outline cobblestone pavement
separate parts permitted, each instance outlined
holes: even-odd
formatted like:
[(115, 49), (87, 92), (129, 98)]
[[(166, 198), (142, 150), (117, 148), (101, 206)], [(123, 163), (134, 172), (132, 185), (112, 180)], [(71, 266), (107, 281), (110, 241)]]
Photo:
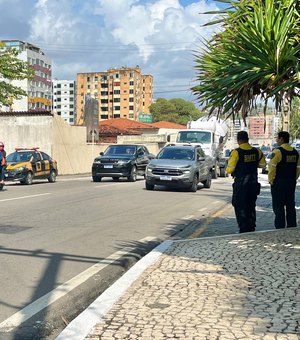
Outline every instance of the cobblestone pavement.
[(188, 241), (175, 241), (165, 253), (139, 277), (107, 314), (92, 330), (86, 339), (210, 339), (266, 339), (300, 339), (300, 264), (299, 260), (300, 246), (300, 228), (289, 229), (222, 237), (206, 238)]
[(257, 202), (257, 232), (246, 234), (236, 234), (238, 230), (232, 208), (229, 204), (223, 215), (215, 219), (198, 239), (176, 240), (149, 266), (137, 278), (105, 314), (99, 317), (99, 321), (90, 331), (86, 339), (90, 340), (135, 339), (150, 340), (171, 339), (216, 340), (243, 339), (251, 340), (259, 339), (267, 340), (300, 339), (300, 228), (274, 230), (273, 223), (274, 217), (272, 209), (269, 185), (264, 184)]

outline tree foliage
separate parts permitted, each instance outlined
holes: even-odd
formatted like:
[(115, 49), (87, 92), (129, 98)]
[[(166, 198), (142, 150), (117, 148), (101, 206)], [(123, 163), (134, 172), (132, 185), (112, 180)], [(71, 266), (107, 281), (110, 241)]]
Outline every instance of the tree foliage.
[(200, 110), (196, 108), (193, 102), (186, 101), (180, 98), (176, 98), (169, 100), (163, 98), (159, 98), (155, 103), (151, 104), (150, 109), (150, 113), (152, 114), (154, 122), (161, 121), (167, 121), (176, 123), (186, 125), (190, 119), (195, 120), (204, 115)]
[(231, 6), (227, 10), (218, 12), (222, 17), (223, 31), (213, 36), (212, 40), (206, 41), (204, 50), (195, 54), (198, 85), (192, 88), (192, 90), (201, 104), (211, 112), (217, 110), (227, 115), (240, 113), (245, 119), (255, 103), (262, 100), (265, 104), (266, 110), (268, 99), (274, 100), (277, 110), (281, 111), (284, 103), (290, 105), (293, 98), (299, 96), (300, 80), (300, 4), (299, 0), (221, 0)]
[(34, 75), (34, 71), (32, 67), (28, 63), (21, 60), (17, 58), (18, 54), (18, 51), (14, 49), (4, 49), (0, 42), (0, 104), (7, 106), (11, 105), (14, 99), (21, 99), (22, 97), (27, 95), (26, 91), (17, 86), (11, 84), (11, 81), (16, 80), (20, 80), (32, 78)]

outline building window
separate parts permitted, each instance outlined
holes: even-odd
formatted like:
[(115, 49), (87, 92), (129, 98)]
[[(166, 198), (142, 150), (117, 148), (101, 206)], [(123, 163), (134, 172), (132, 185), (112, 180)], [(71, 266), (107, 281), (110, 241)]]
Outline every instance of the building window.
[(107, 96), (108, 94), (108, 92), (106, 91), (101, 91), (101, 96)]
[(120, 106), (114, 106), (114, 110), (119, 111), (120, 110)]
[(130, 94), (134, 94), (134, 90), (132, 89), (130, 89), (129, 92)]
[(101, 111), (108, 111), (108, 107), (101, 107)]
[(129, 106), (129, 110), (134, 110), (134, 106)]
[(114, 102), (120, 102), (120, 98), (114, 98)]
[(134, 85), (134, 81), (130, 81), (130, 84), (131, 86)]
[(120, 94), (120, 90), (114, 90), (113, 93), (116, 94)]
[(108, 115), (100, 115), (100, 118), (103, 119), (108, 119)]
[(129, 98), (129, 102), (134, 102), (134, 98)]

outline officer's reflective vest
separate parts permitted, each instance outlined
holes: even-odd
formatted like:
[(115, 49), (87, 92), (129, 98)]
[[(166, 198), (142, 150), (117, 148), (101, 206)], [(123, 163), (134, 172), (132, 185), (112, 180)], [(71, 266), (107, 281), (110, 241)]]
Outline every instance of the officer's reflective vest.
[(259, 161), (259, 153), (257, 149), (253, 148), (249, 150), (245, 150), (240, 148), (235, 149), (237, 150), (239, 157), (235, 170), (233, 174), (234, 177), (244, 177), (247, 175), (256, 175), (257, 177), (257, 169)]
[(281, 147), (277, 148), (279, 149), (282, 155), (282, 160), (277, 164), (276, 171), (276, 176), (275, 180), (278, 179), (296, 179), (297, 166), (299, 155), (298, 151), (294, 149), (292, 151), (288, 151)]

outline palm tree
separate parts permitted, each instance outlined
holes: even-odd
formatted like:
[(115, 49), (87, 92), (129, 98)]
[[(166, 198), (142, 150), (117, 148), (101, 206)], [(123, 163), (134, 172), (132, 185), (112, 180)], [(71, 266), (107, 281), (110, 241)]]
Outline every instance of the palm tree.
[(227, 116), (239, 114), (245, 119), (253, 106), (259, 100), (264, 100), (266, 113), (268, 99), (274, 100), (277, 111), (282, 111), (287, 105), (289, 109), (294, 96), (299, 96), (300, 80), (300, 5), (298, 0), (259, 0), (229, 1), (221, 1), (232, 5), (227, 10), (218, 13), (222, 16), (223, 31), (217, 34), (209, 41), (205, 41), (205, 49), (195, 56), (198, 85), (192, 88), (199, 102), (212, 112), (218, 110)]

